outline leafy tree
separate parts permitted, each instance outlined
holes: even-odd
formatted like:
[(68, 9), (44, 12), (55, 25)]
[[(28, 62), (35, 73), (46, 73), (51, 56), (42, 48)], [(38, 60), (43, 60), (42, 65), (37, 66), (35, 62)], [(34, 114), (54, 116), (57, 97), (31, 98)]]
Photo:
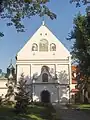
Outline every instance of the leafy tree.
[[(7, 27), (8, 26), (14, 25), (16, 28), (18, 32), (24, 32), (24, 24), (23, 26), (22, 21), (25, 17), (30, 18), (33, 16), (38, 15), (41, 17), (45, 15), (49, 16), (52, 19), (56, 18), (56, 16), (53, 12), (52, 13), (46, 5), (50, 0), (0, 0), (0, 19), (6, 19), (10, 22), (7, 23)], [(0, 36), (2, 37), (4, 35), (1, 31)]]
[(22, 112), (22, 113), (27, 111), (27, 109), (30, 99), (31, 101), (30, 95), (30, 91), (28, 91), (27, 84), (26, 85), (27, 80), (24, 79), (24, 75), (22, 73), (19, 81), (17, 85), (17, 92), (14, 94), (16, 94), (15, 97), (16, 103), (15, 108), (17, 113), (20, 112), (18, 113)]
[(85, 5), (89, 3), (90, 3), (90, 0), (70, 0), (70, 3), (74, 3), (72, 2), (76, 3), (76, 7), (80, 7), (82, 3), (84, 5)]
[[(7, 90), (7, 92), (5, 96), (2, 94), (0, 97), (0, 105), (12, 105), (14, 102), (14, 86), (13, 82), (9, 81), (11, 82), (9, 82), (6, 84)], [(12, 98), (13, 98), (13, 99), (12, 100)]]
[(87, 17), (85, 16), (83, 16), (79, 13), (74, 19), (74, 24), (73, 29), (70, 34), (68, 39), (70, 40), (74, 39), (74, 43), (73, 45), (72, 52), (73, 58), (77, 59), (82, 72), (84, 73), (82, 74), (89, 75), (90, 73), (90, 61), (89, 63), (90, 59), (90, 33), (89, 35), (90, 29), (89, 31), (88, 26)]
[[(84, 90), (88, 89), (88, 86), (90, 81), (89, 76), (90, 78), (90, 61), (89, 63), (90, 59), (90, 29), (88, 27), (88, 23), (87, 16), (84, 15), (83, 17), (80, 13), (74, 18), (74, 24), (73, 29), (70, 34), (68, 39), (70, 40), (74, 40), (74, 43), (72, 49), (72, 56), (73, 58), (78, 60), (78, 64), (80, 69), (81, 74), (83, 74), (83, 77), (84, 79), (78, 79), (78, 87), (81, 89), (86, 89)], [(79, 76), (77, 77), (79, 78)], [(90, 92), (89, 90), (88, 92)]]
[(0, 97), (0, 106), (2, 106), (4, 102), (3, 93)]

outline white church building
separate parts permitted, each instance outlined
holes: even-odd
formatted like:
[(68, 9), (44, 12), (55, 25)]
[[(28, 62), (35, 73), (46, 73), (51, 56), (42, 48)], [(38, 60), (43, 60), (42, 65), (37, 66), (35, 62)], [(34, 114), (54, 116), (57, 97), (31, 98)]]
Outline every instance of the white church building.
[(54, 102), (58, 102), (62, 103), (69, 102), (70, 96), (71, 84), (71, 57), (70, 53), (64, 46), (49, 29), (45, 24), (44, 22), (43, 22), (39, 29), (35, 32), (35, 33), (28, 41), (21, 50), (17, 53), (16, 60), (16, 68), (17, 82), (19, 79), (21, 74), (24, 73), (24, 76), (25, 78), (28, 82), (28, 84), (32, 84), (33, 88), (33, 101), (49, 102), (54, 103)]

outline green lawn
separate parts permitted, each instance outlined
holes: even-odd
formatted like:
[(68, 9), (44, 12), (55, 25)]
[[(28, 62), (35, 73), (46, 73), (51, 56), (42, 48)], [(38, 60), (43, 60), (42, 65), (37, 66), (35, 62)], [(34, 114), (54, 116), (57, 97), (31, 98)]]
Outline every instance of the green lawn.
[(90, 110), (90, 104), (73, 104), (69, 107), (74, 108), (78, 108), (82, 110), (87, 109), (85, 110)]
[(6, 106), (7, 107), (3, 106), (5, 107), (0, 107), (0, 120), (47, 120), (45, 119), (50, 120), (52, 120), (52, 113), (55, 112), (53, 108), (54, 107), (48, 107), (36, 105), (32, 106), (31, 104), (28, 109), (28, 110), (27, 114), (17, 114), (14, 112), (14, 108)]
[(81, 104), (77, 106), (81, 109), (86, 109), (90, 110), (90, 104)]

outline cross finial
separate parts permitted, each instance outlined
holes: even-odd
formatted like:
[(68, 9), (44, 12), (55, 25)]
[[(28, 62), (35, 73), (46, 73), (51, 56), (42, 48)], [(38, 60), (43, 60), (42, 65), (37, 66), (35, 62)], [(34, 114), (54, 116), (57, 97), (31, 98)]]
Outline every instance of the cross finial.
[(42, 21), (42, 25), (44, 26), (45, 25), (45, 21)]
[(45, 19), (43, 15), (42, 23), (43, 27), (45, 24)]

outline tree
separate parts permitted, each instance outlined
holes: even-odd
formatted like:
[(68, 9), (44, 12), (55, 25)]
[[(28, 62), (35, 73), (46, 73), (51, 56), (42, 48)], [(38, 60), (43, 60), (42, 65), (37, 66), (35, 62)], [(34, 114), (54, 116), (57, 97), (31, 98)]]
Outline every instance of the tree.
[(76, 3), (76, 7), (80, 7), (82, 5), (80, 4), (87, 5), (89, 6), (86, 7), (87, 16), (88, 22), (87, 20), (89, 29), (90, 31), (90, 5), (88, 5), (90, 3), (90, 0), (70, 0), (70, 3)]
[(70, 3), (74, 3), (72, 2), (76, 3), (76, 7), (80, 7), (82, 3), (84, 5), (85, 5), (89, 3), (90, 3), (90, 0), (70, 0)]
[[(85, 87), (85, 90), (88, 89), (88, 86), (90, 82), (89, 76), (90, 78), (90, 61), (89, 63), (90, 59), (90, 29), (88, 29), (87, 15), (86, 17), (85, 15), (83, 16), (79, 13), (74, 19), (74, 24), (73, 29), (70, 34), (68, 39), (70, 40), (74, 39), (74, 43), (72, 49), (72, 56), (73, 58), (78, 60), (78, 65), (80, 69), (81, 75), (82, 73), (84, 80), (83, 78), (81, 82), (80, 79), (78, 81), (78, 86), (80, 89), (84, 89)], [(79, 78), (79, 76), (77, 77)], [(89, 90), (88, 92), (90, 92)]]
[[(49, 16), (52, 19), (56, 18), (56, 16), (53, 12), (52, 13), (46, 5), (50, 0), (0, 0), (0, 19), (8, 19), (6, 20), (10, 22), (7, 23), (7, 27), (8, 26), (14, 25), (16, 28), (18, 32), (24, 32), (24, 24), (23, 26), (22, 21), (25, 17), (30, 18), (33, 16), (38, 15), (41, 17), (45, 15)], [(4, 35), (1, 31), (0, 36), (2, 37)]]
[(11, 81), (6, 84), (7, 90), (7, 92), (5, 96), (4, 103), (5, 104), (12, 104), (14, 100), (14, 85), (13, 81)]
[(82, 72), (84, 73), (82, 74), (89, 75), (90, 73), (90, 62), (89, 64), (90, 56), (90, 36), (89, 32), (90, 32), (88, 28), (87, 16), (83, 16), (79, 13), (74, 19), (74, 24), (73, 29), (70, 34), (68, 40), (70, 40), (74, 39), (74, 43), (72, 48), (72, 52), (73, 58), (77, 59)]
[(30, 99), (31, 101), (30, 94), (30, 89), (29, 91), (27, 85), (28, 87), (27, 82), (28, 81), (24, 79), (24, 77), (23, 73), (22, 73), (19, 81), (17, 85), (17, 92), (14, 94), (16, 94), (15, 97), (16, 103), (15, 108), (17, 113), (23, 112), (21, 113), (23, 113), (27, 111), (27, 109)]
[(0, 97), (0, 105), (12, 105), (14, 102), (14, 86), (13, 81), (8, 81), (7, 85), (6, 83), (7, 90), (7, 94), (6, 92), (5, 97), (3, 93)]

